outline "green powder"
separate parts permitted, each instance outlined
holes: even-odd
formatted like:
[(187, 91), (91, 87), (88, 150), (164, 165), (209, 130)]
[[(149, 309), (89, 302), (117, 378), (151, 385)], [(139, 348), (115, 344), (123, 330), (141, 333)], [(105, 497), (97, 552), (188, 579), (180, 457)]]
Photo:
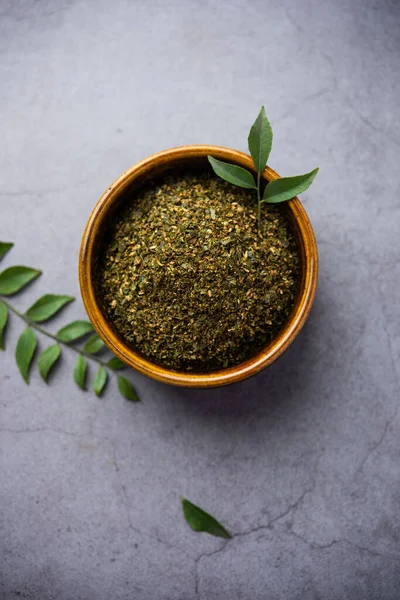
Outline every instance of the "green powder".
[(154, 362), (177, 370), (204, 372), (234, 366), (253, 356), (279, 332), (291, 312), (299, 289), (300, 263), (298, 247), (283, 206), (263, 206), (261, 233), (257, 227), (257, 208), (254, 192), (235, 187), (211, 174), (184, 176), (170, 176), (125, 198), (107, 232), (98, 259), (98, 287), (104, 310), (116, 330), (133, 349)]

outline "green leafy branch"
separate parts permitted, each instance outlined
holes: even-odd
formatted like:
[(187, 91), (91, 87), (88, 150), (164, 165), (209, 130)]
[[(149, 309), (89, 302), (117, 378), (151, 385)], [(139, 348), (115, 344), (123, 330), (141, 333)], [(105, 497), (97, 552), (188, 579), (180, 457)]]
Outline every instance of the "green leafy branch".
[(258, 227), (261, 231), (261, 206), (265, 203), (278, 203), (292, 199), (309, 188), (317, 174), (319, 169), (315, 169), (309, 173), (292, 177), (279, 178), (270, 182), (262, 189), (261, 175), (265, 168), (272, 148), (273, 134), (271, 125), (262, 106), (258, 116), (249, 133), (248, 140), (248, 145), (257, 175), (257, 182), (251, 172), (241, 167), (218, 160), (209, 155), (208, 159), (215, 173), (223, 179), (237, 186), (257, 190), (258, 212)]
[[(27, 326), (20, 335), (15, 350), (15, 357), (18, 368), (25, 382), (29, 384), (29, 374), (38, 344), (36, 332), (54, 341), (38, 355), (37, 367), (42, 378), (47, 384), (50, 373), (62, 355), (62, 346), (66, 346), (73, 351), (78, 354), (73, 371), (73, 376), (76, 383), (82, 390), (87, 390), (88, 360), (98, 365), (91, 387), (97, 396), (101, 396), (111, 375), (116, 377), (118, 390), (123, 397), (131, 401), (139, 401), (137, 393), (128, 379), (115, 372), (127, 367), (118, 357), (113, 356), (105, 362), (96, 355), (105, 348), (105, 344), (95, 332), (92, 325), (89, 321), (81, 320), (71, 322), (64, 326), (54, 335), (38, 324), (46, 322), (55, 316), (65, 307), (75, 299), (71, 296), (47, 294), (38, 299), (25, 313), (18, 311), (5, 297), (13, 296), (24, 289), (27, 285), (41, 275), (41, 271), (25, 266), (12, 266), (0, 272), (0, 349), (5, 350), (5, 334), (10, 312), (26, 323)], [(13, 243), (0, 242), (0, 261), (13, 246)], [(72, 345), (87, 338), (82, 348)]]

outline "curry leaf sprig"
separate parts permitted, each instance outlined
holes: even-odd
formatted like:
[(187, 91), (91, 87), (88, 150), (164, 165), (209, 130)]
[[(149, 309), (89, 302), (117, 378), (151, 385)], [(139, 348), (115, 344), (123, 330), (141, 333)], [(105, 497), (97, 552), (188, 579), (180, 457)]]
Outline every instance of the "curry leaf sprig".
[(261, 176), (266, 166), (272, 147), (273, 133), (263, 105), (249, 133), (248, 140), (248, 145), (257, 175), (257, 180), (255, 180), (253, 173), (237, 165), (221, 161), (211, 156), (208, 159), (215, 173), (223, 179), (237, 186), (249, 189), (255, 189), (257, 193), (258, 211), (258, 228), (261, 229), (261, 206), (265, 203), (278, 203), (292, 199), (309, 188), (317, 174), (319, 169), (315, 169), (309, 173), (292, 177), (279, 178), (270, 182), (262, 189), (263, 180)]
[[(25, 382), (29, 384), (29, 374), (38, 345), (37, 333), (51, 339), (53, 343), (42, 350), (38, 357), (37, 366), (42, 379), (47, 383), (50, 373), (62, 355), (62, 346), (66, 346), (78, 354), (73, 372), (73, 377), (77, 385), (83, 390), (87, 389), (88, 366), (90, 362), (98, 364), (92, 383), (92, 388), (97, 396), (101, 396), (112, 373), (116, 376), (118, 390), (123, 397), (131, 401), (139, 401), (135, 390), (128, 379), (115, 372), (127, 367), (117, 356), (109, 357), (108, 361), (103, 361), (97, 356), (99, 352), (105, 349), (105, 345), (99, 336), (95, 333), (92, 325), (89, 321), (81, 320), (70, 322), (53, 335), (39, 324), (48, 321), (75, 299), (71, 296), (47, 294), (38, 299), (24, 314), (19, 311), (5, 299), (21, 291), (42, 273), (38, 270), (23, 266), (12, 266), (0, 272), (0, 349), (5, 350), (5, 332), (10, 312), (25, 322), (27, 326), (20, 335), (15, 350), (15, 357), (18, 368)], [(13, 246), (11, 242), (0, 242), (0, 261)], [(73, 345), (86, 339), (82, 348)]]

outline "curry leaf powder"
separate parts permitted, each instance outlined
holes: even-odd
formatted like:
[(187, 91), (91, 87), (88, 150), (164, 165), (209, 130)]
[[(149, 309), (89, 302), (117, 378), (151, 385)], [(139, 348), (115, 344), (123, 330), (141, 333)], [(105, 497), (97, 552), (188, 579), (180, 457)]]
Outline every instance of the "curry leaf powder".
[(110, 224), (99, 253), (98, 266), (98, 288), (104, 311), (117, 331), (131, 347), (150, 360), (169, 368), (186, 371), (205, 372), (233, 366), (255, 355), (279, 332), (291, 312), (299, 289), (300, 271), (299, 249), (284, 208), (271, 205), (264, 207), (260, 232), (257, 228), (257, 205), (251, 192), (235, 187), (213, 175), (203, 174), (167, 176), (157, 182), (127, 196)]

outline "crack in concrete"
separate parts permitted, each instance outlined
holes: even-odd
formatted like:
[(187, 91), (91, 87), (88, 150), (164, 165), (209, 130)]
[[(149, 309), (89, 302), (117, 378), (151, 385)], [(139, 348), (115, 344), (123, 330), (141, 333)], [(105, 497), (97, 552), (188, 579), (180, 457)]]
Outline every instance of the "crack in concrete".
[(284, 113), (276, 119), (274, 119), (274, 125), (283, 121), (290, 116), (299, 109), (306, 104), (311, 101), (321, 97), (329, 93), (333, 93), (335, 90), (335, 88), (325, 88), (323, 89), (308, 95), (302, 99), (290, 108)]
[[(382, 297), (379, 289), (377, 292), (380, 300), (383, 323), (383, 329), (386, 336), (390, 358), (395, 379), (398, 396), (400, 396), (400, 379), (394, 354), (394, 350), (391, 337), (387, 325), (387, 321), (382, 306)], [(361, 462), (359, 467), (355, 470), (355, 475), (362, 470), (365, 464), (370, 457), (384, 442), (391, 424), (396, 418), (400, 410), (397, 406), (396, 409), (391, 417), (387, 421), (381, 435), (377, 441), (371, 444), (369, 448)]]
[[(243, 537), (262, 531), (272, 530), (272, 525), (285, 517), (293, 511), (297, 509), (304, 499), (306, 495), (313, 492), (316, 486), (315, 482), (313, 482), (312, 486), (306, 489), (299, 497), (299, 498), (292, 503), (281, 513), (272, 519), (265, 525), (260, 525), (245, 531), (233, 534), (232, 535), (231, 539), (243, 538)], [(200, 600), (200, 594), (199, 587), (200, 581), (199, 568), (199, 564), (202, 559), (211, 557), (223, 551), (232, 540), (226, 540), (219, 548), (211, 552), (201, 554), (196, 558), (194, 559), (195, 565), (195, 596)]]
[[(298, 499), (294, 503), (290, 504), (286, 510), (282, 513), (270, 520), (267, 526), (269, 530), (273, 524), (282, 519), (295, 510), (296, 510), (303, 501), (306, 495), (313, 492), (316, 486), (315, 480), (311, 487), (306, 489)], [(258, 531), (256, 529), (254, 532)]]
[[(129, 529), (153, 541), (155, 541), (171, 549), (174, 549), (188, 556), (187, 552), (183, 549), (170, 543), (155, 535), (150, 534), (143, 531), (134, 526), (129, 509), (129, 502), (126, 487), (123, 482), (120, 475), (121, 471), (117, 457), (117, 448), (115, 442), (108, 438), (104, 439), (110, 444), (112, 452), (112, 459), (119, 486), (119, 495), (125, 510)], [(192, 561), (194, 558), (189, 556)]]
[[(111, 449), (114, 468), (117, 476), (120, 492), (120, 497), (123, 505), (126, 511), (127, 520), (129, 529), (151, 540), (158, 542), (171, 549), (174, 549), (188, 556), (187, 552), (183, 549), (168, 542), (157, 536), (149, 534), (135, 527), (132, 521), (128, 505), (128, 498), (126, 488), (121, 479), (120, 474), (120, 469), (117, 457), (117, 450), (116, 445), (109, 437), (103, 436), (98, 436), (93, 434), (93, 419), (89, 426), (90, 431), (83, 433), (73, 432), (58, 428), (41, 427), (35, 428), (25, 428), (17, 429), (0, 427), (0, 433), (2, 432), (20, 435), (26, 434), (47, 433), (60, 434), (75, 438), (82, 438), (93, 437), (96, 441), (109, 444)], [(189, 556), (192, 561), (194, 557)]]
[[(382, 444), (387, 434), (388, 430), (393, 418), (387, 419), (387, 421), (380, 437), (377, 441), (371, 444), (369, 448), (361, 462), (359, 466), (356, 470), (354, 474), (355, 475), (361, 471), (362, 471), (365, 464), (370, 457)], [(397, 414), (397, 409), (396, 412)]]
[(387, 320), (382, 307), (382, 297), (380, 292), (378, 291), (380, 297), (382, 317), (383, 317), (383, 329), (385, 333), (387, 339), (389, 350), (392, 366), (393, 371), (395, 375), (397, 390), (400, 396), (400, 374), (399, 374), (397, 362), (394, 355), (394, 349), (392, 343), (392, 339), (387, 326)]
[(61, 434), (66, 435), (72, 437), (87, 437), (91, 435), (90, 433), (81, 433), (73, 432), (65, 430), (58, 428), (50, 428), (46, 427), (36, 428), (28, 428), (16, 429), (0, 427), (0, 433), (3, 432), (17, 434), (43, 433), (48, 433)]
[(313, 550), (325, 550), (329, 549), (338, 544), (347, 544), (352, 547), (376, 557), (379, 557), (400, 562), (400, 556), (397, 556), (376, 551), (360, 545), (345, 538), (341, 538), (333, 540), (331, 542), (324, 544), (317, 544), (309, 541), (303, 536), (293, 531), (288, 531), (288, 534), (295, 538), (299, 539)]
[[(345, 99), (348, 107), (355, 113), (362, 122), (375, 132), (380, 134), (393, 143), (398, 147), (400, 147), (400, 140), (393, 136), (387, 131), (383, 130), (372, 122), (359, 111), (351, 99), (340, 87), (333, 58), (324, 50), (314, 44), (315, 50), (329, 63), (333, 81), (333, 89), (329, 90), (331, 91), (339, 90)], [(288, 20), (296, 30), (308, 39), (310, 39), (307, 32), (292, 16), (287, 9), (285, 13)], [(286, 118), (287, 114), (286, 114), (281, 118)]]
[(355, 105), (350, 97), (341, 90), (340, 90), (346, 100), (347, 105), (358, 117), (362, 122), (375, 132), (381, 135), (393, 143), (398, 147), (400, 147), (400, 141), (389, 133), (373, 123), (359, 111)]
[(198, 566), (201, 559), (215, 555), (221, 552), (226, 547), (230, 540), (226, 540), (219, 548), (211, 552), (205, 553), (200, 554), (197, 558), (194, 559), (195, 567), (195, 596), (200, 599), (199, 585), (200, 581), (200, 577), (198, 569)]
[(115, 444), (110, 438), (97, 436), (92, 434), (93, 425), (93, 421), (90, 425), (90, 432), (82, 433), (73, 432), (57, 428), (39, 427), (41, 428), (24, 428), (20, 429), (4, 428), (5, 427), (0, 428), (0, 433), (3, 432), (15, 434), (23, 434), (46, 433), (61, 434), (75, 438), (92, 437), (99, 442), (107, 442), (110, 446), (112, 450), (112, 458), (115, 471), (117, 474), (119, 484), (122, 494), (120, 494), (121, 499), (126, 511), (129, 528), (141, 535), (158, 542), (168, 547), (179, 551), (185, 553), (183, 549), (173, 545), (158, 537), (144, 532), (140, 530), (133, 525), (128, 507), (128, 500), (125, 486), (122, 482), (119, 474), (120, 470), (116, 455), (117, 450)]
[[(142, 531), (134, 526), (130, 514), (128, 503), (128, 499), (125, 485), (121, 481), (119, 464), (117, 458), (117, 450), (116, 445), (109, 437), (97, 436), (92, 433), (93, 427), (93, 419), (90, 425), (90, 432), (84, 433), (80, 433), (72, 432), (58, 428), (48, 428), (48, 427), (16, 429), (6, 428), (0, 428), (0, 433), (3, 432), (15, 434), (49, 433), (60, 434), (75, 438), (92, 437), (99, 442), (106, 442), (110, 445), (112, 453), (112, 459), (115, 471), (117, 475), (120, 491), (121, 489), (120, 497), (126, 512), (129, 529), (130, 529), (147, 538), (160, 543), (168, 547), (179, 551), (186, 554), (185, 550), (162, 539)], [(195, 558), (189, 557), (193, 560)]]

